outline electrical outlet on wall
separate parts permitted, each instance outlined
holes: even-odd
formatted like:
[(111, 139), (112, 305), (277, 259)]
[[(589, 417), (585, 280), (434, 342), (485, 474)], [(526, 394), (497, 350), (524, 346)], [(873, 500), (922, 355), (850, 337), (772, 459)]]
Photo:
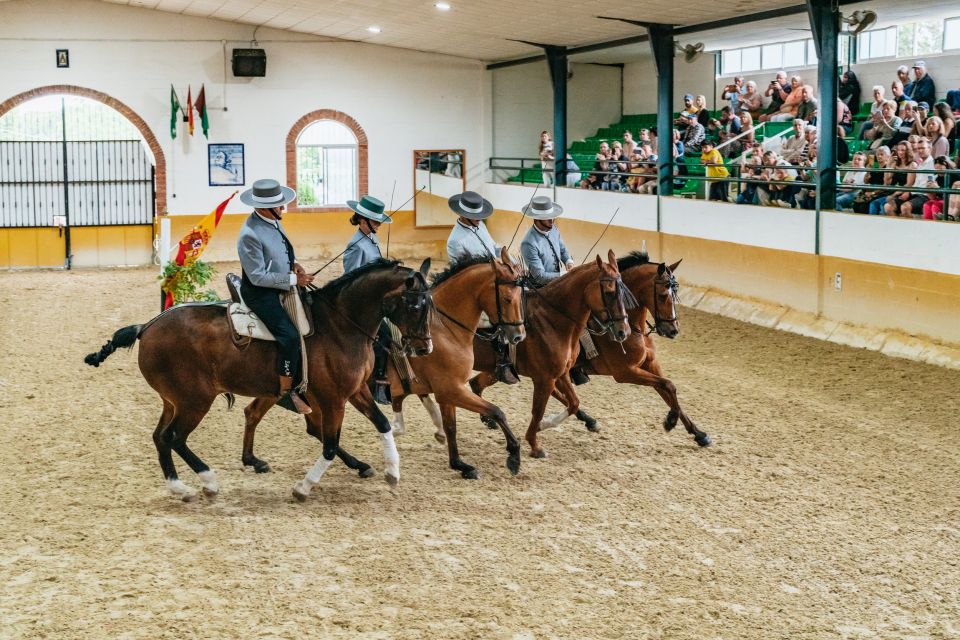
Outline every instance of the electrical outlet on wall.
[(840, 272), (836, 272), (834, 276), (834, 288), (838, 291), (842, 290), (842, 275)]

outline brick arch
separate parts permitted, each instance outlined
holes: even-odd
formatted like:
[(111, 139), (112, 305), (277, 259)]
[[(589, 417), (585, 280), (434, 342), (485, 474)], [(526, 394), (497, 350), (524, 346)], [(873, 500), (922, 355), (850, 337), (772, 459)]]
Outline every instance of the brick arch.
[[(288, 134), (286, 141), (286, 155), (287, 185), (296, 190), (297, 186), (296, 143), (302, 131), (311, 124), (320, 120), (333, 120), (345, 125), (351, 130), (357, 139), (358, 151), (358, 187), (360, 195), (366, 194), (368, 190), (368, 139), (366, 133), (357, 121), (347, 114), (333, 109), (319, 109), (306, 114), (296, 121)], [(341, 207), (316, 207), (300, 208), (294, 203), (288, 210), (306, 212), (333, 211), (347, 211)]]
[(161, 146), (150, 128), (138, 114), (125, 104), (109, 95), (92, 89), (71, 85), (46, 85), (18, 94), (0, 103), (0, 117), (15, 107), (30, 100), (49, 95), (73, 95), (91, 99), (106, 105), (119, 112), (133, 124), (141, 133), (154, 156), (156, 172), (155, 177), (156, 201), (157, 215), (166, 215), (167, 211), (166, 176), (166, 168), (165, 157)]

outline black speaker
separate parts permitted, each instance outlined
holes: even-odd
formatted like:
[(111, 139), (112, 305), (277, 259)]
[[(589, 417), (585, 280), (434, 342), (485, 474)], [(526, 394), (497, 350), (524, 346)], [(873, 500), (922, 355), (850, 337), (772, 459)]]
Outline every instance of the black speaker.
[(233, 49), (232, 58), (232, 69), (234, 77), (264, 77), (266, 70), (266, 55), (264, 49)]

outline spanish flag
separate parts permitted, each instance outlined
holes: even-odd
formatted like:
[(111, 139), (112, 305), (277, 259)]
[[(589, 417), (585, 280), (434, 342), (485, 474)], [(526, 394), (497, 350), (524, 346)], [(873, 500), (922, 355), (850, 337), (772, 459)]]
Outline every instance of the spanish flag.
[(194, 126), (193, 104), (191, 88), (188, 86), (187, 108), (188, 120), (188, 128), (189, 134), (191, 137), (194, 133), (195, 124)]
[[(210, 213), (199, 221), (191, 231), (180, 240), (175, 263), (180, 267), (190, 267), (201, 255), (213, 234), (228, 204), (238, 192), (236, 191), (221, 203)], [(162, 283), (161, 288), (166, 294), (164, 310), (174, 305), (173, 293), (179, 272), (165, 279)]]

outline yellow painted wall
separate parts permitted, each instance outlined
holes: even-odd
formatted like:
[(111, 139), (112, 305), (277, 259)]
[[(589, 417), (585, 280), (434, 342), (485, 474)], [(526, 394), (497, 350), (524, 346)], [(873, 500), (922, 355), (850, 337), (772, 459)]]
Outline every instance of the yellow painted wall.
[(64, 239), (56, 228), (5, 228), (0, 230), (0, 268), (64, 267), (65, 259)]
[[(71, 229), (71, 250), (74, 267), (92, 267), (148, 264), (152, 258), (153, 229), (149, 226), (134, 226), (88, 227), (75, 227)], [(59, 268), (64, 266), (65, 250), (65, 239), (57, 228), (7, 228), (0, 230), (0, 268)]]

